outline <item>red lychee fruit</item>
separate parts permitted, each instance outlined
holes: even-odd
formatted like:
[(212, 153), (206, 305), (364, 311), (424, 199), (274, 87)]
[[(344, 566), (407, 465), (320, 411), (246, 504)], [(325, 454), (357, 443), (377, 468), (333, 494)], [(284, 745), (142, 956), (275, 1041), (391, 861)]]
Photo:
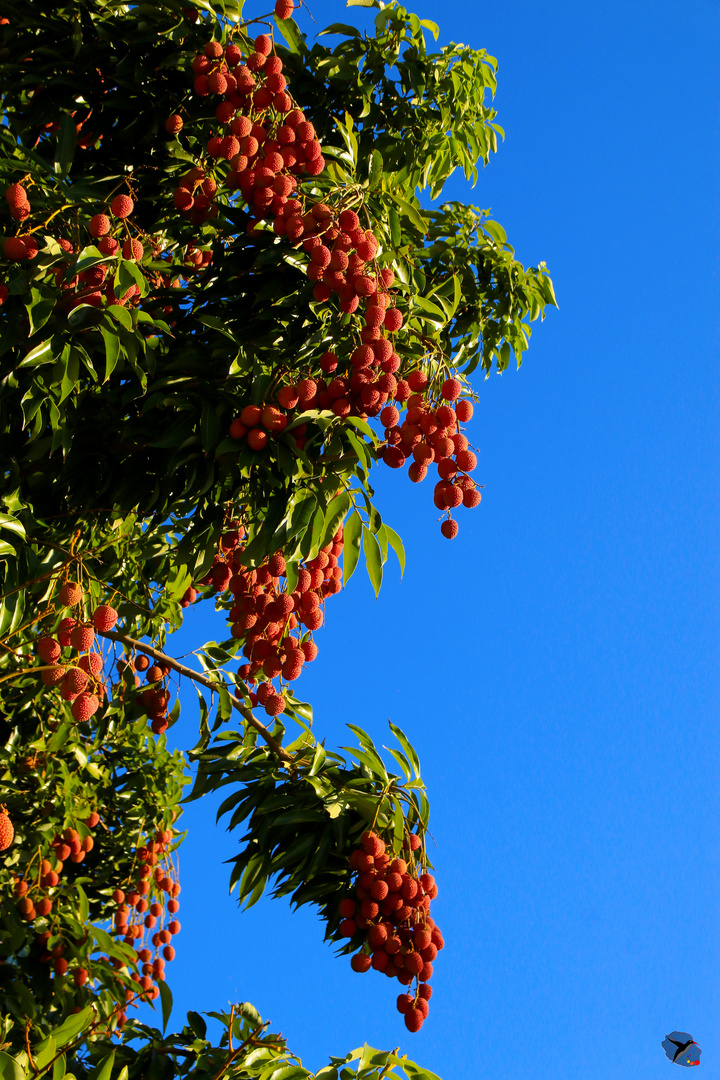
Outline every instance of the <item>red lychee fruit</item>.
[(105, 236), (110, 231), (111, 225), (109, 217), (104, 214), (98, 214), (93, 216), (90, 220), (88, 228), (90, 233), (93, 237), (98, 238)]
[(123, 219), (129, 217), (134, 208), (134, 201), (127, 195), (123, 194), (119, 194), (111, 201), (111, 211), (114, 216)]
[(118, 613), (111, 605), (100, 605), (93, 613), (92, 620), (96, 630), (102, 633), (112, 630), (116, 623), (118, 618)]
[(462, 384), (459, 379), (449, 378), (442, 385), (441, 392), (443, 399), (450, 401), (455, 401), (459, 396), (462, 391)]
[(84, 671), (91, 675), (96, 679), (100, 677), (103, 669), (103, 660), (100, 654), (96, 652), (92, 652), (81, 657), (78, 661), (78, 666)]
[(86, 672), (77, 667), (72, 667), (67, 671), (64, 681), (64, 685), (67, 690), (74, 695), (78, 695), (84, 691), (87, 685), (89, 677)]
[(6, 850), (12, 844), (15, 833), (11, 819), (6, 812), (0, 812), (0, 851)]
[(421, 1010), (416, 1007), (407, 1009), (404, 1015), (405, 1025), (410, 1032), (415, 1033), (421, 1029), (424, 1018)]
[(141, 261), (144, 254), (144, 249), (139, 240), (127, 238), (123, 244), (122, 253), (124, 259), (129, 260)]
[(6, 189), (5, 196), (8, 203), (9, 207), (13, 208), (29, 204), (29, 202), (26, 189), (19, 183), (13, 183)]
[(59, 658), (61, 651), (61, 647), (58, 641), (50, 637), (43, 637), (37, 640), (37, 650), (38, 654), (45, 664), (52, 664)]
[[(351, 966), (354, 971), (359, 973), (363, 973), (369, 970), (371, 966), (371, 957), (365, 953), (356, 953), (351, 959)], [(278, 2), (284, 2), (284, 0), (278, 0)]]
[(465, 399), (457, 402), (455, 409), (456, 414), (459, 421), (464, 423), (469, 421), (473, 417), (473, 403)]
[(80, 585), (74, 582), (67, 582), (62, 585), (59, 591), (58, 597), (60, 605), (64, 607), (73, 607), (80, 603), (83, 597), (83, 591)]
[(99, 698), (94, 694), (83, 692), (76, 698), (71, 707), (71, 712), (74, 718), (78, 722), (84, 722), (91, 718), (95, 713), (99, 706)]
[(170, 134), (176, 134), (183, 129), (183, 118), (178, 114), (172, 114), (165, 120), (165, 129)]
[(403, 321), (403, 316), (399, 309), (395, 308), (389, 308), (385, 313), (383, 321), (383, 325), (388, 332), (396, 332), (402, 327)]
[(444, 537), (448, 539), (454, 539), (457, 535), (459, 530), (459, 526), (457, 521), (453, 519), (447, 519), (441, 523), (441, 532)]
[(95, 633), (93, 627), (83, 624), (77, 624), (72, 630), (70, 634), (70, 644), (72, 648), (79, 652), (88, 652), (91, 648), (94, 642)]

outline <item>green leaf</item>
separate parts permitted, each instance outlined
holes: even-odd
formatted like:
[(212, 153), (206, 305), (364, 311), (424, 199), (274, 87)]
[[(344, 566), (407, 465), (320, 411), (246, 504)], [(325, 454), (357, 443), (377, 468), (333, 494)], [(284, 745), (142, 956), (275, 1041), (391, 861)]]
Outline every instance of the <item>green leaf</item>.
[(498, 222), (487, 220), (482, 222), (481, 226), (484, 232), (488, 233), (495, 241), (501, 244), (507, 244), (507, 235), (503, 227)]
[(389, 722), (390, 729), (398, 740), (413, 767), (416, 777), (420, 777), (420, 762), (417, 754), (402, 730), (391, 722)]
[(65, 1046), (74, 1040), (81, 1031), (91, 1023), (95, 1015), (95, 1011), (91, 1005), (76, 1014), (71, 1014), (59, 1027), (53, 1030), (52, 1036), (57, 1046), (61, 1047)]
[(304, 39), (294, 19), (290, 18), (285, 20), (281, 20), (274, 16), (275, 24), (285, 40), (290, 51), (297, 55), (302, 55), (306, 50)]
[(69, 173), (72, 163), (77, 143), (77, 132), (75, 119), (63, 111), (61, 115), (59, 128), (56, 135), (56, 143), (54, 169), (57, 175), (65, 176)]
[(159, 986), (163, 1020), (163, 1034), (165, 1033), (172, 1010), (173, 1004), (173, 1000), (171, 991), (166, 981), (160, 980), (157, 985)]
[(344, 586), (348, 583), (356, 568), (360, 552), (363, 524), (359, 513), (356, 509), (349, 518), (344, 528), (343, 569)]
[(395, 552), (399, 562), (401, 571), (401, 577), (403, 576), (405, 567), (405, 550), (400, 536), (385, 522), (385, 531), (388, 542)]
[(55, 359), (61, 350), (61, 343), (59, 338), (52, 337), (37, 345), (25, 355), (18, 365), (18, 367), (33, 366), (37, 366), (51, 362)]
[(17, 1061), (4, 1052), (0, 1050), (0, 1080), (25, 1080), (25, 1075), (23, 1070)]
[(121, 351), (120, 341), (118, 335), (114, 333), (103, 324), (99, 328), (104, 342), (106, 358), (105, 375), (103, 382), (107, 382), (117, 364)]
[(323, 528), (319, 543), (320, 548), (327, 546), (336, 534), (352, 504), (351, 496), (344, 490), (329, 503), (325, 513)]
[(406, 200), (392, 192), (392, 197), (405, 216), (409, 218), (418, 230), (424, 235), (427, 233), (428, 229), (427, 223), (420, 213), (419, 210)]
[(381, 549), (376, 537), (366, 526), (363, 526), (363, 546), (365, 554), (367, 571), (377, 597), (379, 594), (383, 574)]
[(78, 896), (80, 920), (83, 924), (88, 920), (89, 912), (89, 904), (87, 896), (82, 886), (79, 883), (74, 886)]
[(129, 311), (122, 306), (113, 304), (108, 306), (105, 312), (110, 315), (128, 330), (133, 330), (132, 317)]
[[(91, 1080), (109, 1080), (112, 1074), (112, 1070), (115, 1058), (115, 1050), (112, 1050), (109, 1055), (102, 1060), (91, 1075)], [(162, 997), (162, 983), (161, 985), (160, 996)]]

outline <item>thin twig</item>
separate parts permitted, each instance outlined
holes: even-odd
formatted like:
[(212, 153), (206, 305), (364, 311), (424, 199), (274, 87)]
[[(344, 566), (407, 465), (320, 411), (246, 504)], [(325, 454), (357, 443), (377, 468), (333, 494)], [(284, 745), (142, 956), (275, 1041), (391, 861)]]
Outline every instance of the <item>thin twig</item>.
[[(145, 654), (170, 667), (179, 673), (215, 692), (219, 690), (224, 683), (219, 684), (168, 656), (152, 646), (147, 645), (121, 633), (110, 631), (100, 632), (100, 636), (119, 642)], [(247, 723), (256, 730), (271, 749), (281, 761), (289, 763), (293, 761), (292, 757), (277, 741), (266, 727), (256, 718), (248, 707), (238, 698), (227, 691), (232, 706), (239, 711)]]

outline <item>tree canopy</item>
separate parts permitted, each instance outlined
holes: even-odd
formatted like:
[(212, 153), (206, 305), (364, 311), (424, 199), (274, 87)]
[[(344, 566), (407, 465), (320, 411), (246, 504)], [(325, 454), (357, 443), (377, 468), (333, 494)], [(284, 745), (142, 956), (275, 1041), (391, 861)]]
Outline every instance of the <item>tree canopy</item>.
[[(327, 603), (363, 562), (377, 593), (389, 553), (404, 566), (402, 539), (373, 505), (372, 468), (404, 469), (415, 484), (437, 471), (431, 501), (448, 540), (457, 536), (457, 512), (480, 504), (470, 426), (476, 394), (468, 377), (521, 363), (533, 322), (556, 302), (547, 269), (522, 267), (501, 226), (477, 207), (441, 200), (445, 183), (458, 167), (473, 184), (503, 135), (492, 106), (498, 64), (483, 50), (454, 44), (433, 50), (439, 28), (393, 3), (376, 3), (375, 34), (334, 23), (310, 46), (293, 18), (293, 0), (277, 0), (274, 13), (249, 16), (237, 0), (125, 4), (107, 0), (62, 0), (48, 6), (0, 3), (0, 173), (5, 189), (0, 280), (0, 851), (0, 1075), (117, 1080), (139, 1075), (286, 1078), (311, 1076), (247, 1002), (220, 1017), (226, 1035), (213, 1046), (200, 1012), (190, 1012), (182, 1032), (165, 1035), (172, 1002), (169, 966), (180, 943), (178, 862), (183, 802), (225, 788), (221, 811), (242, 834), (229, 881), (247, 907), (266, 891), (318, 908), (329, 940), (360, 971), (397, 978), (406, 1028), (416, 1032), (428, 1016), (433, 963), (444, 942), (430, 911), (437, 889), (425, 845), (430, 809), (416, 753), (399, 727), (389, 762), (358, 726), (343, 754), (314, 733), (311, 706), (296, 695), (296, 683), (317, 654)], [(403, 1056), (366, 1049), (332, 1061), (319, 1077), (430, 1076)], [(172, 657), (171, 637), (195, 603), (215, 603), (219, 640), (197, 645), (197, 669)], [(186, 754), (169, 751), (165, 732), (179, 719), (180, 679), (199, 691), (198, 739)], [(162, 1031), (133, 1018), (143, 1000), (162, 1012)]]

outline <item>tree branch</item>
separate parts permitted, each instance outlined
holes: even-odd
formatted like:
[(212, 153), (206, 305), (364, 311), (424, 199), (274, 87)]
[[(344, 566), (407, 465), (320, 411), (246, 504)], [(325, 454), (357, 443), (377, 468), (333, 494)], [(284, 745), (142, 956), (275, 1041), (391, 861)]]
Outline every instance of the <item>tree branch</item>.
[[(154, 648), (124, 634), (111, 631), (101, 632), (100, 636), (122, 643), (155, 659), (161, 663), (167, 665), (179, 673), (213, 691), (219, 690), (219, 684)], [(291, 763), (294, 759), (277, 741), (270, 732), (260, 721), (256, 719), (252, 712), (239, 698), (229, 693), (230, 700), (234, 708), (238, 710), (246, 722), (257, 731), (270, 748), (280, 760), (286, 763)]]

